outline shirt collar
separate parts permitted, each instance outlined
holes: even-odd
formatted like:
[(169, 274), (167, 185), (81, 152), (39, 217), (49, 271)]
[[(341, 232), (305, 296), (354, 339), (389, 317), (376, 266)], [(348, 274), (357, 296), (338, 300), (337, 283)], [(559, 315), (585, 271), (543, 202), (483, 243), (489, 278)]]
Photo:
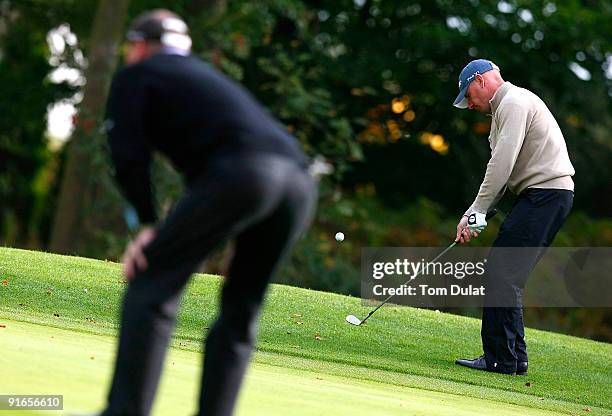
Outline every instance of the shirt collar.
[(513, 85), (509, 81), (505, 81), (497, 90), (489, 102), (491, 106), (491, 113), (494, 114), (504, 97)]
[(188, 50), (165, 45), (159, 51), (159, 53), (169, 55), (175, 55), (186, 56), (190, 55), (190, 51)]

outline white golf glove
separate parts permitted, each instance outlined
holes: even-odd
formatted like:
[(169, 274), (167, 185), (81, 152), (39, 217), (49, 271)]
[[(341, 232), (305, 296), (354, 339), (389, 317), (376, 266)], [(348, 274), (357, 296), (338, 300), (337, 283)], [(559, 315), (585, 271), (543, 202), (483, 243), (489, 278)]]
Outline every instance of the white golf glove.
[(487, 225), (486, 214), (477, 212), (474, 212), (468, 216), (468, 229), (473, 232), (481, 233)]

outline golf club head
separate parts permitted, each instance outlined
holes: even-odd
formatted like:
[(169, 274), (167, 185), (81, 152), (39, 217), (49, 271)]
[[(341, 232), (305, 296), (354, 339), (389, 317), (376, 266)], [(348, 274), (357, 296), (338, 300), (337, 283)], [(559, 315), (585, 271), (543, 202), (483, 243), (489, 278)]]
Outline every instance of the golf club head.
[(362, 321), (355, 316), (353, 315), (349, 315), (346, 317), (346, 321), (351, 324), (357, 326), (361, 325)]

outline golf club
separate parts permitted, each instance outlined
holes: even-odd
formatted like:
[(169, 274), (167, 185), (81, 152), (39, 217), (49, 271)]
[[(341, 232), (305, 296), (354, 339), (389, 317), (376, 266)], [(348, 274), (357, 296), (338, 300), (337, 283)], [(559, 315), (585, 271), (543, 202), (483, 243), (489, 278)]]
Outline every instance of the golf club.
[[(396, 295), (394, 294), (389, 296), (383, 301), (375, 308), (371, 311), (368, 314), (362, 321), (354, 315), (349, 315), (345, 318), (347, 322), (353, 325), (358, 326), (362, 324), (368, 319), (379, 309), (391, 299)], [(435, 262), (459, 243), (456, 240), (434, 258), (431, 262)], [(487, 220), (493, 217), (497, 214), (497, 208), (487, 212), (486, 218)], [(417, 272), (417, 275), (414, 276), (409, 280), (404, 283), (407, 284), (410, 280), (419, 275)]]
[[(353, 315), (349, 315), (346, 317), (346, 321), (351, 324), (356, 326), (360, 326), (362, 324), (368, 319), (379, 309), (391, 299), (396, 295), (394, 294), (389, 296), (376, 307), (376, 308), (369, 312), (367, 316), (362, 320)], [(431, 262), (435, 262), (436, 261), (445, 254), (457, 244), (455, 241), (434, 258)], [(407, 284), (413, 278), (419, 275), (417, 272), (417, 275), (414, 276), (409, 280), (404, 283)]]

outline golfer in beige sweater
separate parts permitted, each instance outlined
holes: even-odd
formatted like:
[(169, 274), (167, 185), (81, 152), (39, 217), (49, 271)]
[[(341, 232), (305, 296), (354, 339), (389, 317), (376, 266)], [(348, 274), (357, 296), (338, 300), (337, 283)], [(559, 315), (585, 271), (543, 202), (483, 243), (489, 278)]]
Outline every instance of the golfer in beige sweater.
[[(559, 230), (572, 207), (574, 184), (572, 178), (575, 172), (570, 160), (563, 135), (554, 117), (545, 104), (536, 94), (503, 80), (499, 68), (491, 61), (480, 59), (470, 62), (462, 71), (459, 78), (459, 94), (453, 104), (459, 108), (468, 108), (491, 115), (490, 144), (491, 156), (478, 194), (457, 225), (456, 241), (467, 243), (486, 227), (485, 216), (502, 197), (506, 189), (517, 195), (512, 209), (505, 219), (489, 254), (485, 279), (486, 292), (481, 331), (484, 355), (472, 360), (460, 359), (456, 363), (470, 368), (507, 374), (526, 374), (528, 367), (527, 349), (525, 342), (521, 299), (524, 286), (530, 273)], [(521, 250), (509, 251), (507, 247), (521, 247)]]

